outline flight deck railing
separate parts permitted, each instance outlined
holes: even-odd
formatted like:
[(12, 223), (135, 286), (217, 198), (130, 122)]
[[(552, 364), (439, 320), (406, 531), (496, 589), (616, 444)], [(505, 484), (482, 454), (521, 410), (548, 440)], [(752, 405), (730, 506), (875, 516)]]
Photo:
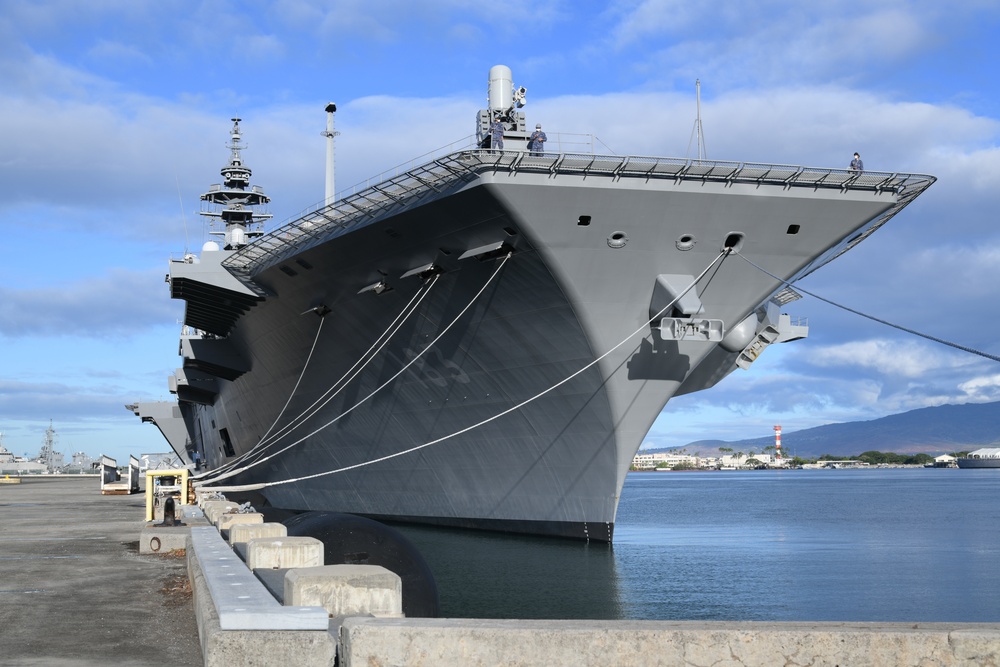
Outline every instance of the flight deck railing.
[(475, 148), (447, 153), (405, 170), (368, 181), (365, 187), (340, 194), (336, 201), (308, 209), (234, 253), (222, 262), (225, 267), (242, 280), (249, 281), (254, 274), (281, 261), (288, 256), (342, 234), (366, 222), (416, 204), (472, 181), (486, 173), (540, 173), (554, 179), (563, 176), (603, 177), (612, 179), (673, 180), (679, 184), (689, 181), (778, 186), (784, 188), (838, 189), (844, 191), (890, 192), (898, 196), (896, 204), (885, 212), (858, 240), (862, 239), (880, 226), (936, 180), (933, 176), (891, 172), (862, 171), (742, 162), (673, 158), (546, 152), (540, 155), (521, 150), (496, 150)]

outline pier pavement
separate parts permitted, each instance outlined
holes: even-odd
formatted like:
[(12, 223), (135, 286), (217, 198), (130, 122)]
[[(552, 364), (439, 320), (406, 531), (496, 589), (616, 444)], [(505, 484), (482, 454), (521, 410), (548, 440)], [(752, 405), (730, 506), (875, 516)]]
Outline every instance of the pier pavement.
[(139, 555), (138, 538), (144, 523), (144, 495), (102, 496), (97, 476), (64, 477), (32, 476), (23, 478), (20, 484), (0, 484), (0, 666), (78, 667), (92, 665), (126, 667), (203, 664), (184, 556)]

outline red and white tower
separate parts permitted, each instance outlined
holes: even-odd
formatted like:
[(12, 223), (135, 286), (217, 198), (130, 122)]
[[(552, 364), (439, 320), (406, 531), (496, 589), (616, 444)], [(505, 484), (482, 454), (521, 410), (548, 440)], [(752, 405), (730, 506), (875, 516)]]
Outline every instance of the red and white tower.
[(775, 456), (777, 462), (781, 460), (781, 426), (776, 424), (773, 428), (775, 432), (775, 448), (776, 452)]

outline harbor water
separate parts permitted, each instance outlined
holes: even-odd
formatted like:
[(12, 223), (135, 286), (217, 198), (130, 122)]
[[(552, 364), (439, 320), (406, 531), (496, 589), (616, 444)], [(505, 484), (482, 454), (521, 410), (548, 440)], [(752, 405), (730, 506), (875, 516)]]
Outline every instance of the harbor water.
[(400, 529), (419, 547), (435, 573), (443, 616), (482, 618), (562, 618), (680, 620), (1000, 622), (1000, 520), (1000, 470), (920, 469), (794, 470), (663, 473), (629, 473), (623, 489), (613, 545), (414, 527)]

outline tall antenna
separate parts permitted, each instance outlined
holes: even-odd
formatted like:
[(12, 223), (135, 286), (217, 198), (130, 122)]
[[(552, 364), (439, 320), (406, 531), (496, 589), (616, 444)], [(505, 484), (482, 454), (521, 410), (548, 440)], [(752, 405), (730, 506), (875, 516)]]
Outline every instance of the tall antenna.
[(700, 78), (696, 82), (696, 95), (697, 113), (687, 151), (687, 156), (690, 156), (691, 144), (697, 137), (697, 160), (700, 161), (707, 159), (707, 151), (705, 143), (701, 117), (700, 86)]
[(335, 198), (335, 157), (334, 138), (340, 133), (334, 130), (334, 115), (336, 111), (336, 104), (331, 102), (327, 105), (325, 109), (327, 113), (327, 127), (325, 131), (320, 134), (327, 138), (326, 147), (326, 169), (325, 192), (325, 204), (329, 205), (333, 203)]

